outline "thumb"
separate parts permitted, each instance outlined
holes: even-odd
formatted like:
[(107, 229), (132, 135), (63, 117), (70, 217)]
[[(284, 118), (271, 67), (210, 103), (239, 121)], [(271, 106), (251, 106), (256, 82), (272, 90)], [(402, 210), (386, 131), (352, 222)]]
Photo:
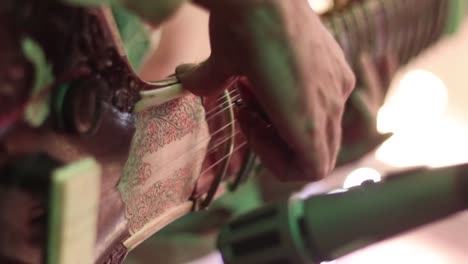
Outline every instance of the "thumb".
[(211, 56), (209, 59), (202, 63), (197, 65), (195, 64), (185, 64), (181, 65), (176, 68), (176, 77), (182, 84), (185, 89), (199, 96), (210, 96), (219, 93), (229, 86), (234, 80), (233, 76), (234, 75), (215, 64)]

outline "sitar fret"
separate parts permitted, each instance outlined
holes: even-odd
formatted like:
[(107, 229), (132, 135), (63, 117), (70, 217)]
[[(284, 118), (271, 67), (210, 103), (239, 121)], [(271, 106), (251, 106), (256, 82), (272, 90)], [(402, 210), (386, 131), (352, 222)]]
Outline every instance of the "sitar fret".
[(360, 54), (366, 52), (377, 58), (384, 56), (386, 52), (395, 53), (399, 58), (400, 64), (406, 64), (409, 60), (434, 43), (443, 35), (449, 13), (450, 0), (373, 0), (355, 3), (349, 8), (325, 18), (324, 22), (344, 51), (346, 57), (353, 68), (357, 73), (357, 65)]

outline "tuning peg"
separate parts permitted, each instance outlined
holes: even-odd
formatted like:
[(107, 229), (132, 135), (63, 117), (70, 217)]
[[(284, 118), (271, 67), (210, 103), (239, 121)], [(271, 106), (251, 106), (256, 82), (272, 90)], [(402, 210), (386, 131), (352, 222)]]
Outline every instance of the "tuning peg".
[(81, 135), (89, 135), (95, 132), (99, 125), (101, 119), (102, 107), (102, 103), (104, 99), (105, 91), (108, 90), (107, 84), (103, 81), (97, 78), (93, 78), (76, 81), (74, 81), (64, 84), (57, 88), (52, 97), (53, 122), (55, 127), (59, 130), (69, 133)]

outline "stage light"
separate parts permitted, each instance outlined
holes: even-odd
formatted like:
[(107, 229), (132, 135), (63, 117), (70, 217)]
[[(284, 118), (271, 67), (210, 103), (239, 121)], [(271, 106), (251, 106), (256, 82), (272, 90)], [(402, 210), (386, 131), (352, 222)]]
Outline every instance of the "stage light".
[(347, 177), (343, 184), (343, 189), (348, 189), (353, 187), (358, 186), (367, 181), (380, 182), (382, 178), (381, 174), (376, 170), (371, 168), (359, 168), (350, 173)]

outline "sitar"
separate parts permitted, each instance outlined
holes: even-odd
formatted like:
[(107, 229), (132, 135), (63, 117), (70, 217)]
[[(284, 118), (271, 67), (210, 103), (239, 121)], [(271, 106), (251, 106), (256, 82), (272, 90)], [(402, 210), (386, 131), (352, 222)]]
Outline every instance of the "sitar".
[[(244, 94), (235, 81), (221, 94), (207, 98), (197, 97), (184, 91), (174, 76), (155, 82), (146, 82), (140, 79), (130, 65), (111, 11), (108, 7), (82, 7), (70, 6), (57, 1), (5, 0), (0, 3), (0, 35), (4, 41), (0, 45), (1, 98), (0, 113), (1, 158), (0, 199), (0, 263), (121, 263), (128, 252), (169, 223), (191, 212), (208, 208), (213, 200), (227, 190), (234, 190), (250, 174), (256, 159), (236, 121), (236, 112), (244, 106)], [(454, 0), (370, 0), (357, 2), (344, 10), (324, 16), (324, 22), (341, 46), (358, 76), (358, 85), (363, 85), (356, 65), (359, 54), (366, 52), (377, 58), (390, 51), (398, 56), (401, 65), (443, 37), (453, 12)], [(53, 81), (47, 81), (47, 76), (54, 76)]]

